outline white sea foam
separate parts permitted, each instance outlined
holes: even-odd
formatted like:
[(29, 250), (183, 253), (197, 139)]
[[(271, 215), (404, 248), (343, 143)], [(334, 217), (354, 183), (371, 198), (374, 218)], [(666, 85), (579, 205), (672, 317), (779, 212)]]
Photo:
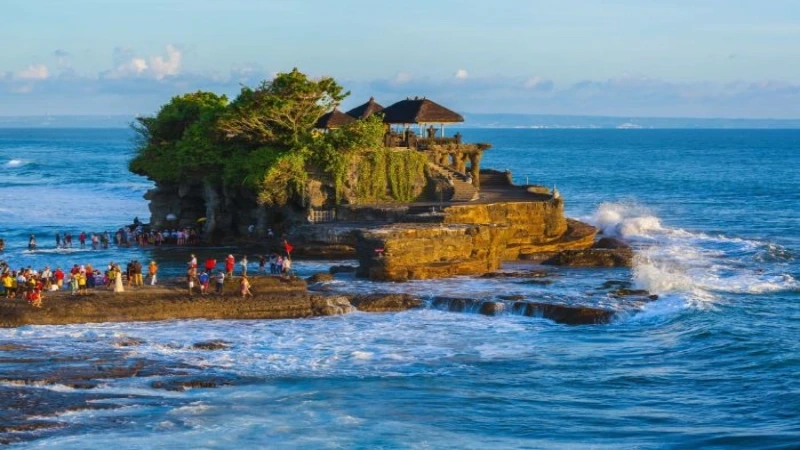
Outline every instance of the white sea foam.
[(28, 162), (20, 159), (12, 159), (3, 164), (7, 167), (19, 167), (24, 165)]
[(800, 283), (790, 275), (782, 273), (771, 273), (759, 266), (764, 248), (774, 248), (769, 244), (753, 240), (695, 232), (663, 225), (661, 220), (646, 207), (628, 203), (605, 203), (600, 205), (595, 213), (586, 220), (600, 228), (604, 234), (621, 238), (631, 243), (636, 250), (633, 273), (635, 286), (660, 295), (679, 293), (689, 305), (701, 305), (719, 300), (721, 294), (749, 293), (754, 294), (799, 289)]

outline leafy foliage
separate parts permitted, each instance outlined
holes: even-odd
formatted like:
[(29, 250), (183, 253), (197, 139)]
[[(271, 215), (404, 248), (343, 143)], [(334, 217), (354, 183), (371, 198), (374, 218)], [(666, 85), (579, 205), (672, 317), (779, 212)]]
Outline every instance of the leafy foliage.
[(219, 125), (221, 130), (232, 137), (237, 137), (258, 145), (275, 145), (289, 147), (297, 147), (304, 138), (308, 137), (314, 124), (325, 112), (334, 108), (349, 94), (329, 76), (314, 80), (295, 69), (288, 73), (280, 73), (272, 81), (263, 81), (259, 87), (255, 89), (244, 87)]
[(137, 134), (139, 146), (137, 154), (128, 166), (132, 172), (149, 177), (157, 181), (166, 181), (175, 182), (196, 179), (198, 173), (204, 173), (218, 164), (223, 155), (224, 150), (221, 146), (215, 145), (216, 138), (214, 124), (225, 109), (228, 102), (226, 97), (207, 92), (199, 92), (173, 97), (170, 102), (163, 106), (155, 117), (138, 117), (132, 127)]
[(302, 151), (281, 155), (267, 171), (260, 185), (258, 196), (260, 203), (268, 205), (284, 205), (288, 203), (290, 199), (303, 196), (305, 185), (308, 175), (305, 164), (305, 155)]
[(324, 174), (334, 186), (337, 204), (354, 195), (359, 202), (411, 201), (420, 188), (420, 180), (424, 179), (425, 156), (415, 151), (391, 151), (382, 146), (385, 127), (379, 114), (327, 132), (314, 134), (313, 127), (321, 115), (335, 107), (348, 94), (331, 77), (312, 79), (295, 69), (262, 83), (256, 88), (243, 87), (236, 99), (229, 103), (226, 97), (207, 92), (197, 92), (174, 97), (152, 117), (139, 117), (132, 126), (138, 136), (137, 155), (130, 161), (129, 170), (159, 182), (190, 183), (210, 182), (214, 185), (255, 191), (260, 202), (270, 205), (284, 205), (303, 196), (310, 171)]

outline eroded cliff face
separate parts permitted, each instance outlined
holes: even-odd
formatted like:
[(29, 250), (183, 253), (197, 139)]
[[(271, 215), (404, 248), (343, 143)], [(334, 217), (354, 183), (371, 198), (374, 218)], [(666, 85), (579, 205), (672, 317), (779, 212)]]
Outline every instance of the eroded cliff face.
[(509, 227), (502, 225), (476, 225), (454, 224), (447, 225), (429, 224), (398, 224), (372, 229), (356, 230), (357, 245), (356, 252), (360, 264), (357, 275), (380, 281), (403, 281), (411, 279), (427, 279), (461, 275), (481, 274), (495, 270), (499, 267), (508, 237)]
[(149, 208), (151, 213), (150, 222), (154, 229), (173, 229), (189, 227), (201, 228), (207, 240), (213, 242), (228, 238), (235, 238), (249, 235), (248, 227), (255, 226), (254, 237), (264, 236), (268, 228), (284, 222), (301, 219), (305, 214), (303, 210), (292, 205), (282, 208), (271, 208), (258, 204), (255, 195), (246, 189), (232, 189), (219, 186), (207, 182), (202, 184), (168, 184), (160, 183), (145, 195), (145, 199), (149, 200)]
[(356, 253), (360, 264), (358, 275), (376, 280), (399, 281), (414, 279), (427, 279), (458, 275), (478, 275), (496, 270), (504, 260), (513, 260), (535, 253), (559, 251), (566, 248), (586, 248), (592, 245), (597, 229), (578, 222), (568, 222), (563, 213), (563, 201), (555, 198), (545, 202), (502, 202), (487, 204), (467, 204), (445, 208), (444, 224), (395, 224), (372, 229), (356, 229)]
[(456, 205), (445, 209), (445, 216), (444, 223), (449, 224), (489, 224), (502, 225), (508, 228), (505, 241), (505, 248), (501, 255), (504, 260), (511, 260), (518, 259), (521, 253), (529, 253), (537, 251), (537, 247), (557, 241), (567, 232), (567, 222), (563, 212), (563, 202), (559, 197), (543, 202), (508, 202), (481, 204)]

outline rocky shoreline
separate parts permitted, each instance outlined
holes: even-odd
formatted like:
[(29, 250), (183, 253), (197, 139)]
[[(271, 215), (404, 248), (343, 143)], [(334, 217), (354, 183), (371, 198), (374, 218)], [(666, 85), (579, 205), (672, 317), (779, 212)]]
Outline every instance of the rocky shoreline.
[[(347, 314), (357, 311), (375, 313), (399, 312), (426, 307), (454, 312), (471, 312), (491, 316), (505, 313), (550, 319), (558, 323), (570, 325), (604, 324), (613, 321), (616, 312), (607, 309), (541, 303), (519, 298), (488, 299), (436, 297), (427, 300), (404, 293), (373, 293), (369, 294), (325, 293), (325, 283), (332, 280), (334, 275), (323, 273), (309, 277), (308, 281), (297, 278), (290, 279), (270, 276), (251, 277), (254, 296), (250, 298), (239, 297), (236, 280), (228, 282), (225, 296), (213, 294), (190, 296), (180, 284), (134, 289), (118, 294), (102, 289), (92, 290), (87, 296), (73, 296), (66, 292), (51, 293), (46, 297), (42, 308), (34, 308), (22, 299), (0, 301), (0, 327), (11, 328), (29, 325), (60, 325), (84, 323), (158, 321), (191, 319), (236, 320), (296, 319)], [(526, 282), (545, 284), (551, 281), (542, 276), (543, 272), (523, 272), (519, 273), (491, 272), (484, 277), (514, 277)], [(652, 300), (646, 292), (618, 289), (620, 296), (634, 296)]]

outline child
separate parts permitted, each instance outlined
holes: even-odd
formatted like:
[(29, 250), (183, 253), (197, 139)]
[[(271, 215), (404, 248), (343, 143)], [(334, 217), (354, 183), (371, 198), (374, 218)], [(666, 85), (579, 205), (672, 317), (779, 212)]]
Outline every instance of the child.
[(209, 274), (205, 271), (203, 271), (199, 276), (200, 291), (201, 295), (205, 295), (208, 291), (209, 283), (209, 278), (210, 280)]
[(253, 296), (250, 290), (250, 283), (246, 275), (244, 275), (241, 279), (240, 286), (241, 294), (244, 299), (248, 296), (253, 297)]

